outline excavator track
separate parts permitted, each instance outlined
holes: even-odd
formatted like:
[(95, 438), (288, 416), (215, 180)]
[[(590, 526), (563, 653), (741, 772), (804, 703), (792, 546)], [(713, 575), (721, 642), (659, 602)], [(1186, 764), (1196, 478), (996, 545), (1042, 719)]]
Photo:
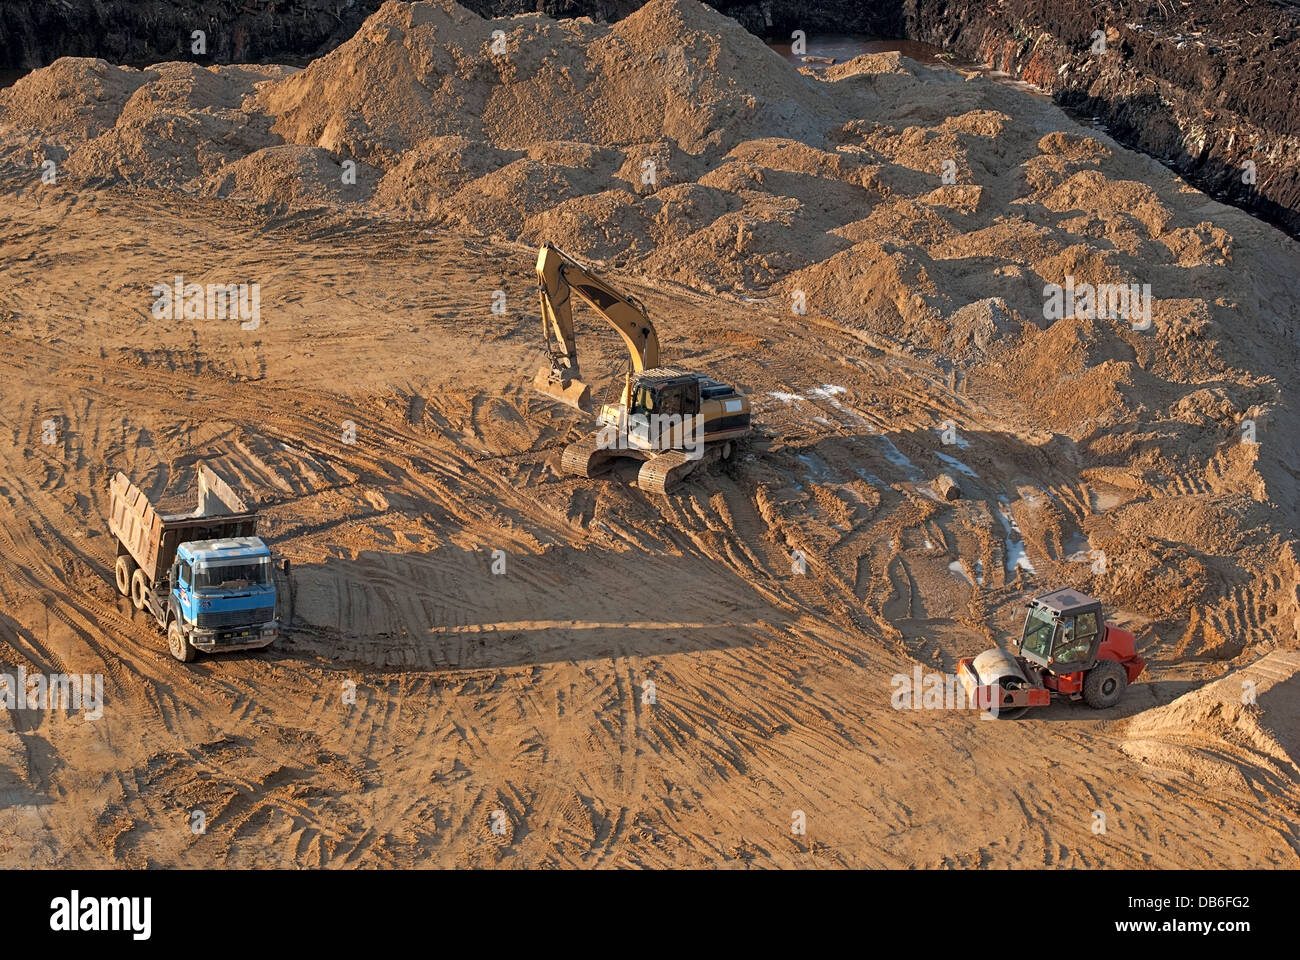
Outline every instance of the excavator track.
[(638, 471), (637, 487), (647, 492), (663, 495), (675, 490), (686, 477), (702, 464), (703, 458), (691, 459), (686, 452), (679, 450), (671, 450), (660, 454), (645, 462)]
[(683, 450), (671, 450), (658, 455), (643, 464), (638, 473), (638, 487), (651, 493), (664, 494), (673, 492), (687, 476), (708, 468), (719, 461), (733, 458), (739, 449), (739, 443), (735, 439), (708, 444), (700, 458), (692, 459)]
[(564, 474), (590, 478), (598, 476), (608, 469), (611, 461), (618, 452), (599, 447), (595, 437), (571, 443), (564, 449), (561, 462), (561, 469)]

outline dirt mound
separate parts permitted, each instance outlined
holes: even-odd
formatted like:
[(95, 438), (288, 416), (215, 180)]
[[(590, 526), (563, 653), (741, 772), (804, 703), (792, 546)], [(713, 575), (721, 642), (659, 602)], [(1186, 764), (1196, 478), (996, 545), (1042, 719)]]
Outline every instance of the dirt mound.
[(1262, 788), (1265, 795), (1290, 796), (1289, 807), (1298, 810), (1293, 785), (1300, 780), (1300, 653), (1273, 652), (1242, 668), (1182, 696), (1164, 706), (1148, 710), (1120, 724), (1123, 751), (1153, 766), (1176, 767), (1190, 771), (1204, 784), (1239, 782)]
[(389, 2), (367, 20), (352, 39), (299, 72), (259, 91), (259, 107), (274, 120), (274, 132), (288, 141), (348, 155), (387, 169), (399, 162), (402, 154), (428, 138), (464, 134), (483, 139), (482, 120), (490, 78), (496, 72), (485, 54), (491, 31), (483, 19), (452, 2), (410, 4)]
[(813, 89), (760, 41), (731, 20), (691, 0), (655, 0), (612, 28), (583, 21), (556, 22), (535, 16), (488, 22), (449, 0), (385, 4), (352, 39), (296, 75), (262, 89), (258, 101), (275, 122), (274, 131), (289, 141), (350, 154), (388, 170), (408, 151), (430, 137), (460, 134), (510, 149), (556, 140), (625, 145), (669, 138), (690, 154), (731, 145), (757, 129), (796, 128), (812, 124)]
[(325, 207), (364, 202), (374, 192), (379, 172), (365, 163), (346, 169), (332, 155), (321, 149), (295, 145), (279, 145), (265, 148), (220, 167), (220, 176), (209, 183), (208, 192), (215, 197), (250, 203), (278, 205), (286, 208)]
[(600, 262), (638, 258), (653, 250), (652, 229), (644, 208), (627, 192), (620, 190), (607, 190), (570, 199), (531, 215), (524, 224), (520, 235), (530, 243), (554, 242), (572, 254)]
[(35, 131), (55, 141), (84, 141), (98, 136), (113, 126), (130, 96), (157, 73), (110, 65), (102, 60), (64, 57), (45, 68), (28, 73), (6, 89), (0, 90), (0, 109), (3, 113), (3, 123), (0, 127), (4, 132)]
[(519, 151), (500, 150), (484, 142), (461, 136), (446, 136), (427, 139), (405, 154), (400, 162), (385, 173), (375, 192), (375, 205), (380, 210), (417, 216), (430, 216), (437, 207), (437, 201), (450, 197), (467, 184), (503, 167), (521, 156)]
[(812, 310), (837, 317), (846, 324), (924, 349), (938, 349), (948, 332), (943, 317), (946, 298), (933, 281), (928, 267), (929, 257), (917, 248), (897, 247), (888, 243), (866, 241), (855, 245), (793, 275), (784, 283), (788, 301), (801, 292)]
[[(170, 188), (261, 203), (271, 196), (288, 205), (368, 201), (377, 213), (447, 220), (491, 233), (521, 235), (526, 221), (568, 201), (620, 189), (643, 197), (699, 179), (732, 146), (757, 133), (779, 132), (816, 140), (824, 126), (822, 85), (798, 73), (735, 22), (692, 0), (657, 0), (614, 27), (528, 16), (490, 22), (447, 0), (423, 3), (387, 3), (347, 42), (302, 70), (161, 64), (142, 72), (109, 67), (101, 62), (65, 60), (24, 80), (3, 116), (27, 146), (21, 162), (32, 163), (31, 134), (69, 145), (67, 172), (79, 178)], [(624, 200), (588, 200), (556, 214), (562, 220), (590, 209), (594, 218), (562, 233), (601, 232), (605, 217)], [(857, 177), (857, 165), (828, 154), (804, 172)], [(774, 273), (756, 267), (718, 281), (769, 284)], [(654, 245), (635, 235), (611, 246), (648, 254)], [(357, 182), (340, 188), (338, 167), (349, 160), (358, 166)], [(68, 100), (72, 102), (51, 113), (32, 108), (31, 101)], [(716, 248), (718, 238), (703, 236), (697, 246)]]
[(824, 76), (829, 80), (837, 81), (852, 77), (886, 74), (909, 74), (913, 72), (906, 64), (906, 59), (898, 51), (872, 54), (862, 54), (842, 63), (832, 65), (824, 70)]
[(945, 355), (958, 362), (967, 363), (982, 361), (1009, 339), (1017, 339), (1023, 325), (1002, 297), (994, 297), (980, 300), (960, 307), (948, 317), (949, 332), (941, 348)]
[[(1300, 166), (1292, 142), (1300, 121), (1295, 70), (1300, 43), (1300, 9), (1293, 3), (1210, 5), (1153, 8), (1141, 0), (1111, 0), (1099, 5), (1088, 0), (1010, 0), (994, 5), (975, 0), (928, 2), (916, 4), (908, 18), (908, 36), (938, 43), (974, 62), (988, 64), (1033, 83), (1079, 113), (1104, 121), (1118, 138), (1179, 171), (1197, 185), (1282, 227), (1294, 236), (1300, 234)], [(1106, 24), (1106, 53), (1094, 54), (1094, 24)], [(1258, 169), (1256, 179), (1242, 176), (1247, 163)], [(1197, 50), (1194, 64), (1188, 66), (1187, 49)]]
[(194, 190), (228, 163), (275, 143), (267, 119), (242, 107), (258, 82), (283, 76), (287, 68), (247, 66), (204, 68), (189, 63), (162, 63), (144, 70), (108, 66), (101, 61), (63, 59), (42, 70), (34, 71), (6, 91), (0, 91), (0, 151), (6, 143), (20, 143), (34, 135), (41, 141), (61, 146), (62, 173), (93, 181), (127, 181), (135, 185)]

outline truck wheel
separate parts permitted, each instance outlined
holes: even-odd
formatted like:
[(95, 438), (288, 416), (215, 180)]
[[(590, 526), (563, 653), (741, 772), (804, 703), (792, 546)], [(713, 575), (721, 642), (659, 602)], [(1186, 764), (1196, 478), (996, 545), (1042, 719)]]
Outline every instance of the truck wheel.
[(145, 605), (145, 598), (148, 587), (143, 570), (137, 569), (132, 573), (131, 580), (131, 589), (130, 594), (133, 605), (138, 610), (144, 609)]
[(115, 567), (115, 578), (116, 588), (121, 596), (130, 597), (132, 575), (135, 568), (133, 560), (127, 555), (117, 556)]
[(1127, 687), (1127, 673), (1118, 662), (1111, 660), (1101, 660), (1086, 676), (1083, 690), (1084, 698), (1088, 705), (1096, 709), (1102, 709), (1112, 707), (1120, 701)]
[(172, 620), (168, 627), (167, 638), (169, 651), (176, 660), (186, 663), (193, 662), (197, 657), (198, 651), (188, 640), (179, 626), (178, 621)]

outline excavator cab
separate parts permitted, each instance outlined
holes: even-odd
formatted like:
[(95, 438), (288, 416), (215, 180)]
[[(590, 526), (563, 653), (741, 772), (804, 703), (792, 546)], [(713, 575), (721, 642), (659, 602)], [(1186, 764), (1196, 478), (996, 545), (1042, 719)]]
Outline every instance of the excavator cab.
[(698, 376), (681, 372), (656, 370), (646, 372), (634, 378), (631, 385), (628, 415), (628, 438), (631, 445), (644, 450), (673, 449), (681, 447), (691, 430), (695, 418), (700, 412), (700, 380)]
[(675, 416), (694, 415), (700, 412), (700, 391), (698, 378), (693, 376), (679, 376), (668, 380), (639, 377), (634, 384), (631, 414), (648, 418), (653, 415), (664, 416)]

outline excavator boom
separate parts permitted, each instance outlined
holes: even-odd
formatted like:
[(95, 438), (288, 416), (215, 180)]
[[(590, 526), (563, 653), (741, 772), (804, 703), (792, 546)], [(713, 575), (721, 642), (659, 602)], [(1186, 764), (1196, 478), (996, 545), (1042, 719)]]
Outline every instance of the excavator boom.
[(552, 244), (546, 243), (540, 248), (536, 268), (542, 319), (550, 363), (542, 366), (534, 380), (537, 389), (584, 411), (590, 409), (590, 389), (581, 379), (574, 328), (573, 297), (577, 296), (617, 330), (630, 354), (633, 373), (659, 366), (659, 347), (657, 333), (644, 308), (636, 299), (621, 293)]

